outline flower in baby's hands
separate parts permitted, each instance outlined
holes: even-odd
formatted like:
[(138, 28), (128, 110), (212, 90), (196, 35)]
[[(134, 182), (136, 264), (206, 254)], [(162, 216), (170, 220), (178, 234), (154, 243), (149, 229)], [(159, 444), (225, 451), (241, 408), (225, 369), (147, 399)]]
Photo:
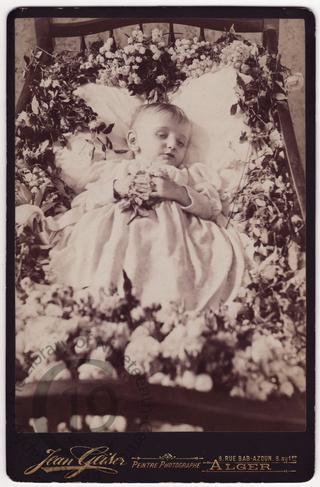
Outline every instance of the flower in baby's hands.
[(127, 194), (123, 197), (119, 204), (122, 211), (126, 211), (131, 210), (133, 214), (128, 224), (132, 222), (137, 216), (143, 217), (148, 215), (148, 211), (151, 209), (155, 202), (154, 198), (151, 196), (153, 191), (155, 187), (153, 180), (152, 181), (153, 176), (149, 173), (145, 171), (139, 170), (136, 174), (129, 186), (129, 190)]

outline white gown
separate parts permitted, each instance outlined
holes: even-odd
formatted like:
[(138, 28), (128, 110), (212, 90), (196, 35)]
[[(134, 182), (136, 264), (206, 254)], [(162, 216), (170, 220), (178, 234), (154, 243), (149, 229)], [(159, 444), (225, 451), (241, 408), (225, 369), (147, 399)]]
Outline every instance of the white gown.
[(51, 252), (51, 267), (56, 281), (79, 288), (88, 286), (94, 289), (115, 287), (122, 288), (124, 270), (132, 282), (135, 294), (143, 305), (158, 303), (165, 305), (171, 302), (183, 303), (187, 310), (202, 309), (208, 307), (215, 309), (220, 303), (228, 302), (234, 298), (241, 284), (245, 266), (244, 254), (240, 237), (233, 228), (221, 228), (215, 221), (221, 211), (221, 203), (217, 191), (208, 179), (205, 166), (197, 163), (188, 168), (165, 167), (170, 178), (187, 189), (191, 202), (190, 206), (184, 207), (172, 201), (161, 201), (152, 208), (145, 217), (137, 217), (128, 224), (133, 214), (129, 211), (122, 211), (119, 202), (114, 198), (113, 187), (114, 180), (135, 172), (142, 168), (138, 160), (108, 161), (98, 180), (87, 185), (86, 189), (73, 200), (72, 209), (56, 220), (48, 219), (49, 228), (54, 223), (60, 229), (58, 242)]

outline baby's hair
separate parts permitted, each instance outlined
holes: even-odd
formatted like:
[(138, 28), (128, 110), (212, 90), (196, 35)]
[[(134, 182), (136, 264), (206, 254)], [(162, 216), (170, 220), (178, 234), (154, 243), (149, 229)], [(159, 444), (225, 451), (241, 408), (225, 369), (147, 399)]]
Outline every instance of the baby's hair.
[(151, 112), (159, 113), (162, 112), (170, 113), (174, 119), (178, 123), (191, 123), (190, 121), (182, 109), (175, 105), (167, 103), (152, 103), (148, 104), (144, 104), (138, 107), (134, 113), (131, 122), (131, 127), (132, 129), (139, 117), (146, 113)]

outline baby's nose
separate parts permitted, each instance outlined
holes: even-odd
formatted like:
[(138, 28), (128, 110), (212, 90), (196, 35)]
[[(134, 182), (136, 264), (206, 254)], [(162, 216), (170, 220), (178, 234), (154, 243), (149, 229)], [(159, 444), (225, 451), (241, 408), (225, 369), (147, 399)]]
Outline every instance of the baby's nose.
[(171, 149), (174, 149), (176, 146), (176, 141), (175, 137), (168, 137), (167, 142), (167, 147)]

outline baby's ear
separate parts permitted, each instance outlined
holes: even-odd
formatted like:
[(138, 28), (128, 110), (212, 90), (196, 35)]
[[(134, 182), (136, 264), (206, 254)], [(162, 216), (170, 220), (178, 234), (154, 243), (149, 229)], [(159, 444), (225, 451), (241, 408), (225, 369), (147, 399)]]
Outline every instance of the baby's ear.
[(129, 130), (129, 131), (127, 135), (127, 142), (128, 146), (131, 150), (135, 152), (139, 151), (139, 147), (136, 134), (134, 130)]

